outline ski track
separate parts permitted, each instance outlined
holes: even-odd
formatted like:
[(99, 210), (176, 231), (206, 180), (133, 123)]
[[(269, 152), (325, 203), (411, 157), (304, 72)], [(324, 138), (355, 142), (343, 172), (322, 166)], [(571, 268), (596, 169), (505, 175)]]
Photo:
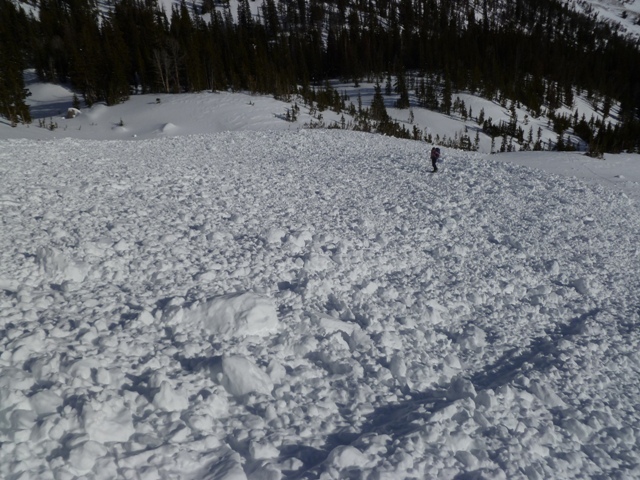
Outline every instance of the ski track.
[[(639, 478), (640, 394), (638, 208), (625, 196), (598, 186), (457, 151), (445, 152), (442, 171), (432, 176), (425, 144), (351, 132), (304, 131), (296, 132), (243, 132), (137, 141), (3, 141), (0, 154), (2, 228), (0, 238), (0, 478), (43, 478), (277, 479), (282, 478)], [(212, 321), (208, 312), (233, 310), (231, 323)]]

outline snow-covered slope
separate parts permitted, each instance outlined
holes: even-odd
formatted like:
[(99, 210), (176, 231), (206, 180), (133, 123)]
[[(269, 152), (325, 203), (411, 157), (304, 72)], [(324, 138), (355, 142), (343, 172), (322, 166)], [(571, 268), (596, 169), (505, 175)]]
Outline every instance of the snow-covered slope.
[[(268, 96), (226, 92), (181, 94), (133, 95), (124, 103), (108, 107), (101, 102), (84, 109), (74, 118), (65, 118), (68, 108), (72, 106), (73, 91), (63, 86), (39, 82), (33, 71), (28, 71), (25, 77), (31, 95), (26, 99), (34, 119), (32, 124), (12, 127), (0, 118), (0, 138), (21, 138), (42, 139), (65, 138), (102, 139), (150, 139), (189, 134), (228, 131), (297, 130), (311, 125), (338, 126), (353, 119), (346, 113), (338, 114), (329, 110), (311, 112), (309, 107), (303, 105), (301, 99), (293, 97), (290, 102), (280, 101)], [(477, 120), (479, 116), (492, 120), (494, 125), (510, 121), (511, 111), (504, 105), (466, 93), (456, 93), (454, 100), (463, 102), (467, 111), (472, 111), (474, 118), (464, 118), (457, 112), (447, 115), (417, 106), (417, 101), (412, 97), (412, 109), (398, 109), (394, 107), (398, 94), (385, 95), (385, 104), (390, 116), (411, 132), (415, 126), (423, 136), (430, 135), (434, 142), (442, 144), (466, 134), (472, 143), (478, 134), (478, 151), (485, 153), (499, 150), (502, 137), (497, 137), (492, 144), (490, 136), (483, 132)], [(524, 133), (538, 139), (538, 133), (544, 150), (557, 141), (557, 135), (546, 117), (532, 118), (524, 108), (516, 108), (515, 113)], [(372, 103), (375, 84), (362, 82), (356, 87), (351, 83), (335, 82), (333, 88), (348, 99), (344, 103), (358, 105), (358, 98), (367, 109)], [(561, 108), (556, 113), (571, 116), (575, 112), (588, 118), (599, 113), (596, 107), (579, 96), (571, 108)], [(294, 122), (286, 121), (286, 112), (292, 110), (295, 104), (301, 109)], [(587, 147), (574, 134), (565, 137), (583, 149)]]
[(442, 173), (429, 174), (422, 143), (351, 132), (302, 130), (289, 132), (233, 132), (142, 140), (3, 140), (0, 150), (0, 288), (0, 478), (89, 478), (234, 479), (321, 478), (634, 478), (640, 476), (639, 350), (640, 220), (636, 201), (611, 189), (467, 153), (445, 151)]
[(594, 12), (598, 13), (598, 18), (614, 25), (619, 25), (622, 32), (630, 35), (636, 38), (640, 38), (640, 0), (564, 0), (570, 5), (579, 11), (590, 14)]

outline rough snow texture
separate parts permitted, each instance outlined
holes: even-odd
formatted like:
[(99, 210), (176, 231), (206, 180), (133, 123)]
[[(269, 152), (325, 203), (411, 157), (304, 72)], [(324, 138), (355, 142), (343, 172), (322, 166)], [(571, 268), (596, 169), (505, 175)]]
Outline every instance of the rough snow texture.
[(636, 201), (615, 190), (450, 150), (441, 173), (431, 176), (424, 144), (356, 133), (303, 131), (296, 133), (233, 133), (139, 141), (3, 141), (0, 147), (0, 478), (246, 479), (311, 478), (335, 479), (474, 478), (636, 478), (640, 476), (639, 287), (640, 218)]

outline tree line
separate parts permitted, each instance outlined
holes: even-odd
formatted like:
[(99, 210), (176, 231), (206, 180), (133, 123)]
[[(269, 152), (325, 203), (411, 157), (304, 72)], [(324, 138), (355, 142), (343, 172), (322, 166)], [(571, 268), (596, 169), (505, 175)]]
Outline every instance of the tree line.
[(182, 92), (232, 89), (271, 94), (279, 98), (310, 90), (330, 79), (345, 79), (357, 83), (364, 79), (393, 77), (401, 108), (409, 106), (406, 72), (414, 70), (430, 81), (415, 84), (412, 91), (422, 105), (449, 113), (453, 106), (451, 100), (453, 91), (468, 91), (489, 98), (506, 98), (525, 106), (535, 116), (573, 102), (576, 92), (605, 99), (620, 106), (617, 126), (603, 123), (590, 129), (585, 140), (605, 150), (640, 150), (640, 48), (637, 41), (623, 36), (614, 27), (598, 21), (595, 15), (581, 15), (555, 0), (515, 0), (511, 2), (481, 0), (264, 0), (255, 16), (248, 0), (241, 0), (235, 13), (224, 0), (207, 0), (196, 6), (183, 2), (166, 13), (155, 0), (117, 0), (101, 11), (96, 0), (33, 0), (37, 13), (28, 15), (11, 0), (0, 0), (0, 113), (14, 122), (29, 122), (22, 71), (32, 66), (41, 80), (70, 83), (88, 105), (101, 101), (111, 105), (125, 100), (131, 93)]

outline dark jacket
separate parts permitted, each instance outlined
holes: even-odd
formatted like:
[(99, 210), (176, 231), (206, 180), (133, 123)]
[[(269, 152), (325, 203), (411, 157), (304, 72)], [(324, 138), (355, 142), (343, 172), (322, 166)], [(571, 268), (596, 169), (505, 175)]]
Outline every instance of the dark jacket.
[(440, 157), (440, 149), (436, 147), (433, 147), (431, 151), (431, 159), (434, 172), (435, 171), (437, 171), (437, 164)]

